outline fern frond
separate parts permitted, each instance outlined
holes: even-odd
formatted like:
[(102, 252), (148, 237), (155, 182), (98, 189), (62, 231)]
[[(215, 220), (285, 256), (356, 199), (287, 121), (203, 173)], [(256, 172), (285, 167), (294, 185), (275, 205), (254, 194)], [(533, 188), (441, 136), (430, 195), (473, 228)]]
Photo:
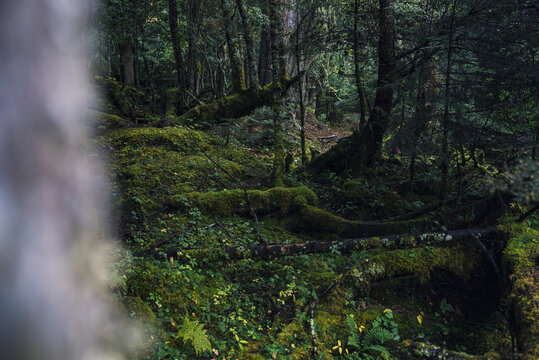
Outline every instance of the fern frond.
[(182, 338), (185, 343), (190, 342), (194, 349), (197, 355), (207, 350), (211, 349), (211, 344), (205, 330), (203, 329), (204, 325), (195, 320), (196, 321), (191, 321), (186, 314), (182, 327), (178, 331), (176, 338)]
[(363, 350), (365, 351), (369, 351), (372, 350), (381, 353), (382, 357), (386, 359), (390, 357), (390, 354), (388, 350), (384, 347), (380, 345), (372, 345), (367, 348)]
[(386, 341), (394, 338), (394, 335), (388, 330), (384, 328), (380, 327), (376, 327), (374, 328), (370, 328), (365, 334), (361, 343), (361, 348), (367, 348), (378, 344), (382, 344)]
[(350, 332), (350, 336), (348, 338), (348, 345), (352, 346), (356, 348), (360, 348), (360, 345), (359, 332), (356, 325), (355, 321), (352, 316), (348, 315), (346, 321), (347, 324)]

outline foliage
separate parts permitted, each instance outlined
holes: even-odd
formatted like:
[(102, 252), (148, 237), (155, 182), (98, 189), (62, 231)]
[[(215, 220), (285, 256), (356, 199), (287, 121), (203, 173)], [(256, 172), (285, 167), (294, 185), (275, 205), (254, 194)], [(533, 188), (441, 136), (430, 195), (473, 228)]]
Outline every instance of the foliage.
[(207, 335), (206, 334), (207, 330), (203, 329), (204, 324), (199, 324), (197, 320), (191, 321), (186, 313), (184, 318), (183, 323), (177, 334), (176, 338), (182, 338), (184, 343), (191, 342), (197, 356), (203, 352), (211, 349), (211, 344)]

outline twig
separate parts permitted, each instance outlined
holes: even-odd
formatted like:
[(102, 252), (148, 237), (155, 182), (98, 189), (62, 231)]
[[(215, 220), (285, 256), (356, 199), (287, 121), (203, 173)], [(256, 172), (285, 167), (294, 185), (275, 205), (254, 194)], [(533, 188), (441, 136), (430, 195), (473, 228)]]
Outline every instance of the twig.
[(526, 219), (532, 215), (538, 210), (539, 210), (539, 203), (538, 203), (528, 211), (521, 216), (516, 222), (519, 223), (521, 223)]

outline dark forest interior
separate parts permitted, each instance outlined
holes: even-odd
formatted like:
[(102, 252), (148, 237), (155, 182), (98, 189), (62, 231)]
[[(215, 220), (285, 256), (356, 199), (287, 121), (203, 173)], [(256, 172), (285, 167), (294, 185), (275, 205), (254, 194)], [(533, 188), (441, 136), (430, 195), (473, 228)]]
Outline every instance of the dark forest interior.
[(89, 145), (93, 154), (107, 161), (114, 234), (121, 246), (111, 254), (111, 291), (131, 318), (144, 329), (144, 344), (135, 357), (149, 359), (539, 359), (539, 141), (539, 7), (536, 1), (452, 0), (154, 0), (102, 0), (90, 10), (88, 63), (95, 94), (87, 109), (93, 135)]

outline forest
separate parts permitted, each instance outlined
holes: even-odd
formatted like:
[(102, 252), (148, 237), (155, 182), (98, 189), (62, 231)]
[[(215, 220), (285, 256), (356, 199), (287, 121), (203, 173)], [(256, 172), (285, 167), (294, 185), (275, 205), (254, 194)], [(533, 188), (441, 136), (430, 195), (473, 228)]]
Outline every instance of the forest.
[(103, 176), (110, 184), (106, 202), (112, 209), (111, 230), (118, 243), (108, 254), (109, 293), (142, 332), (140, 344), (131, 357), (141, 359), (539, 359), (539, 3), (530, 0), (100, 0), (89, 7), (86, 34), (93, 95), (85, 112), (92, 135), (86, 147), (105, 163)]

